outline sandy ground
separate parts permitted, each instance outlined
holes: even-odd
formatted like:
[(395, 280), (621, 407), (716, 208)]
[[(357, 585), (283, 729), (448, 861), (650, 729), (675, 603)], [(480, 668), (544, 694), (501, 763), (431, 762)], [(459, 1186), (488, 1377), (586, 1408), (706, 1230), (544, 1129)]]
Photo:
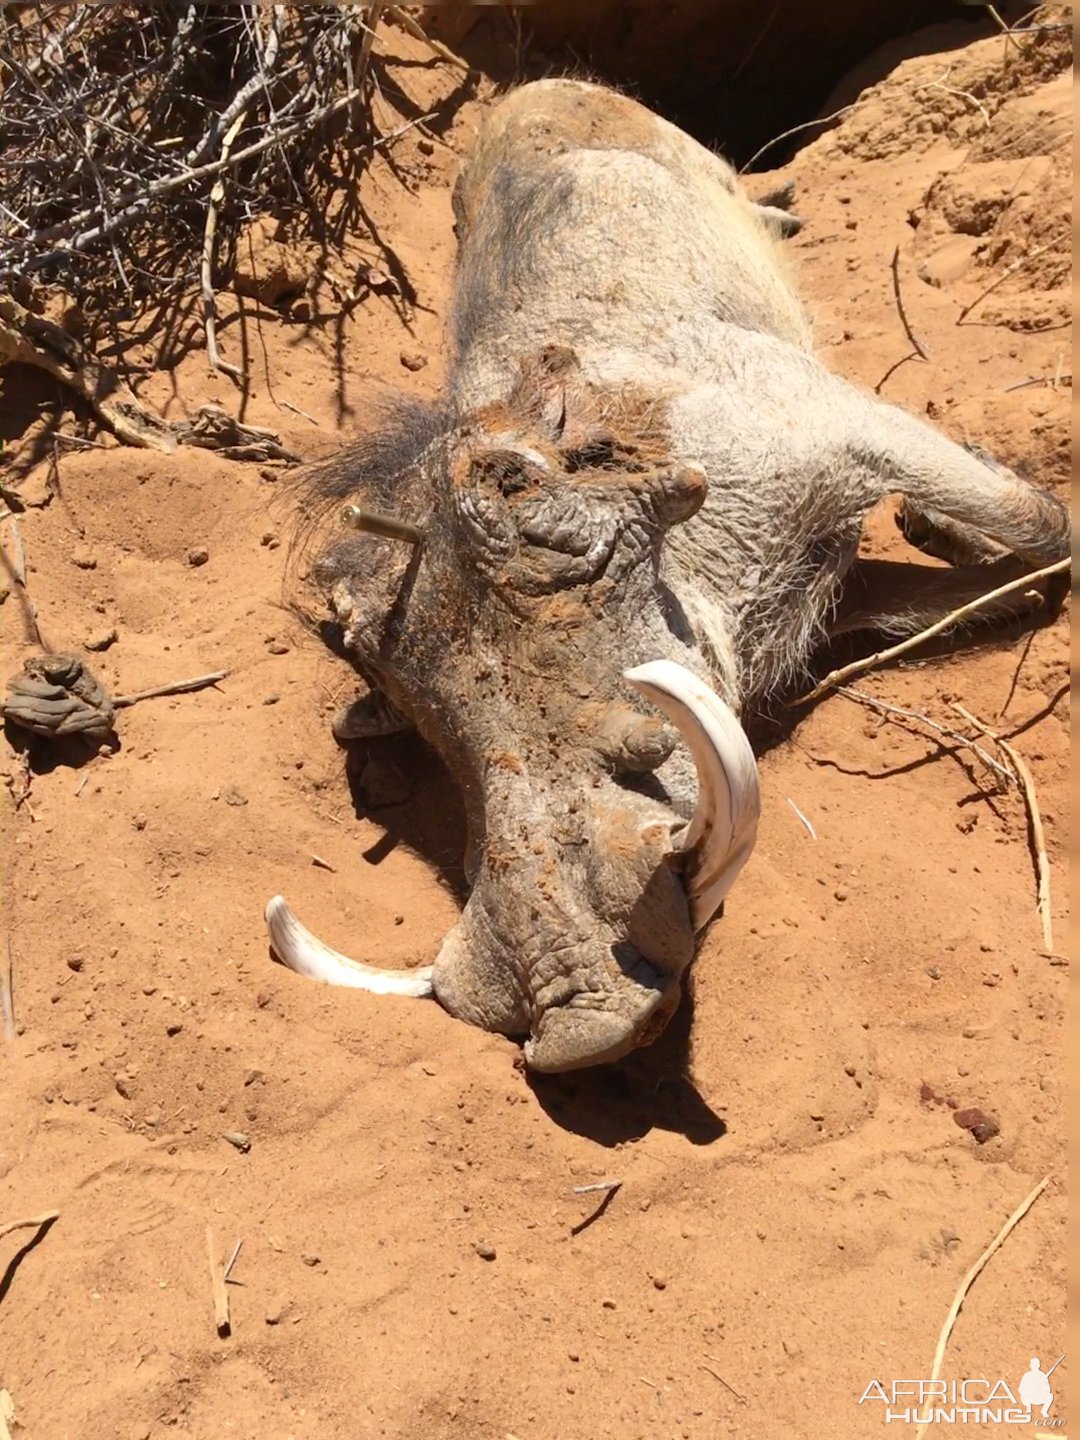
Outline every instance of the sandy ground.
[[(1, 1222), (58, 1208), (53, 1228), (0, 1239), (0, 1374), (29, 1440), (418, 1437), (540, 1440), (771, 1435), (845, 1440), (886, 1434), (881, 1403), (856, 1404), (870, 1381), (927, 1375), (940, 1328), (962, 1273), (1037, 1180), (1055, 1178), (973, 1289), (950, 1342), (943, 1374), (1019, 1378), (1033, 1354), (1050, 1364), (1064, 1348), (1061, 1029), (1067, 970), (1043, 953), (1023, 803), (966, 755), (835, 695), (799, 722), (761, 726), (764, 806), (759, 846), (695, 966), (694, 1004), (657, 1046), (615, 1069), (529, 1086), (511, 1042), (466, 1028), (431, 1005), (325, 990), (270, 963), (260, 914), (267, 896), (283, 890), (328, 940), (393, 965), (428, 959), (456, 911), (461, 835), (455, 799), (416, 745), (353, 757), (348, 773), (327, 721), (355, 680), (285, 608), (289, 524), (276, 470), (186, 449), (170, 459), (98, 439), (106, 449), (61, 445), (53, 497), (20, 517), (30, 591), (49, 645), (75, 648), (115, 627), (118, 638), (91, 661), (115, 694), (223, 667), (220, 687), (123, 711), (117, 753), (75, 765), (37, 758), (26, 804), (16, 748), (4, 744), (3, 846), (18, 1035), (2, 1047)], [(1067, 38), (1042, 39), (1025, 59), (939, 30), (867, 63), (838, 104), (873, 84), (857, 108), (774, 179), (795, 178), (806, 227), (791, 249), (829, 364), (872, 387), (909, 352), (889, 275), (895, 246), (908, 320), (931, 358), (893, 368), (881, 392), (1047, 484), (1065, 486), (1071, 367), (1066, 339), (1069, 117)], [(449, 187), (484, 98), (456, 103), (453, 76), (410, 63), (401, 82), (425, 106), (450, 96), (453, 119), (435, 145), (413, 131), (365, 177), (366, 233), (349, 252), (413, 286), (414, 300), (372, 293), (344, 320), (325, 280), (279, 308), (223, 296), (222, 348), (252, 375), (245, 414), (312, 459), (362, 424), (371, 381), (434, 392), (453, 249)], [(1034, 771), (1053, 869), (1055, 931), (1065, 937), (1067, 622), (1030, 632), (998, 632), (865, 678), (866, 692), (950, 724), (952, 698), (1011, 735)], [(52, 426), (76, 428), (51, 384), (14, 368), (0, 380), (8, 477), (31, 501), (45, 495)], [(209, 399), (236, 409), (230, 381), (207, 377), (197, 317), (144, 340), (139, 393), (177, 418)], [(234, 1335), (218, 1340), (212, 1323), (206, 1225), (222, 1257), (243, 1239), (230, 1288)], [(17, 590), (0, 609), (6, 674), (31, 652)], [(310, 273), (311, 255), (254, 234), (250, 265)], [(1001, 1132), (981, 1145), (953, 1117), (968, 1106), (986, 1110)], [(869, 550), (904, 553), (888, 516), (871, 526)], [(571, 1189), (607, 1178), (623, 1182), (605, 1206)], [(220, 1137), (225, 1130), (251, 1137), (245, 1154)], [(1002, 279), (959, 325), (960, 309)]]

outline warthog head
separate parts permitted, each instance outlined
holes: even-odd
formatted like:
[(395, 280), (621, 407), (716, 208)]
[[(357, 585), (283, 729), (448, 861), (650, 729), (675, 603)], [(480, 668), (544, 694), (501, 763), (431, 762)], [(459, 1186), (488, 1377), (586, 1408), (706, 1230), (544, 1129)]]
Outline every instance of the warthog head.
[(276, 898), (267, 911), (275, 949), (286, 962), (321, 979), (375, 989), (435, 995), (451, 1014), (489, 1030), (528, 1037), (525, 1057), (536, 1070), (559, 1071), (611, 1060), (655, 1038), (674, 1011), (697, 939), (753, 847), (758, 811), (757, 772), (752, 754), (733, 712), (704, 684), (685, 620), (659, 576), (659, 555), (666, 530), (697, 512), (708, 488), (704, 470), (667, 461), (660, 400), (626, 385), (598, 393), (585, 383), (570, 350), (552, 347), (522, 363), (521, 382), (506, 403), (464, 417), (402, 401), (380, 432), (318, 473), (313, 484), (324, 501), (354, 503), (393, 514), (423, 537), (413, 546), (374, 534), (350, 535), (323, 555), (315, 570), (363, 676), (438, 749), (464, 795), (469, 827), (469, 901), (429, 970), (390, 973), (344, 959), (315, 941)]

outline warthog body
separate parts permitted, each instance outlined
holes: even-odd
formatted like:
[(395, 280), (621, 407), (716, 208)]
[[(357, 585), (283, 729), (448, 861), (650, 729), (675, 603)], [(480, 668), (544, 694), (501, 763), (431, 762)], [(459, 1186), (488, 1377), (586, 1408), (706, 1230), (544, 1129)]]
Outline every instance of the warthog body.
[[(517, 89), (490, 113), (454, 195), (459, 237), (447, 396), (437, 407), (401, 400), (380, 430), (315, 477), (323, 500), (350, 500), (414, 524), (426, 538), (416, 548), (365, 533), (338, 543), (323, 557), (319, 574), (358, 666), (376, 693), (351, 708), (338, 733), (373, 734), (412, 723), (440, 751), (466, 798), (471, 896), (430, 972), (386, 978), (320, 949), (275, 899), (269, 913), (275, 946), (287, 962), (327, 980), (422, 993), (428, 984), (450, 1013), (491, 1030), (530, 1036), (525, 1056), (536, 1069), (561, 1070), (612, 1059), (656, 1036), (672, 1012), (699, 933), (751, 849), (756, 819), (756, 772), (732, 713), (803, 672), (816, 642), (834, 630), (876, 625), (897, 633), (926, 624), (1011, 575), (1066, 554), (1067, 519), (1054, 499), (828, 372), (812, 354), (809, 324), (786, 273), (771, 216), (748, 201), (727, 164), (634, 102), (597, 86), (550, 80)], [(888, 492), (902, 492), (928, 546), (964, 548), (980, 563), (948, 570), (854, 563), (864, 515)], [(647, 700), (658, 702), (687, 738), (692, 758)]]

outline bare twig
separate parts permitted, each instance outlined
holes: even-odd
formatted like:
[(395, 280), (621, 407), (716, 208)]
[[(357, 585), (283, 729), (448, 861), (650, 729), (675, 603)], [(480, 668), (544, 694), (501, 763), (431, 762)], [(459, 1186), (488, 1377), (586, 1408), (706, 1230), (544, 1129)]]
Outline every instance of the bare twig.
[(439, 41), (429, 36), (418, 23), (397, 4), (388, 4), (383, 7), (387, 15), (398, 23), (409, 35), (425, 44), (435, 54), (446, 63), (468, 74), (472, 73), (472, 67), (460, 57), (455, 54)]
[(900, 247), (897, 243), (891, 262), (891, 269), (894, 295), (899, 315), (903, 325), (906, 336), (918, 355), (924, 360), (929, 361), (932, 357), (923, 344), (914, 332), (907, 316), (902, 297), (899, 274), (899, 261)]
[(320, 423), (315, 417), (286, 399), (282, 399), (277, 402), (281, 407), (286, 409), (309, 421), (316, 426), (321, 428)]
[(829, 115), (800, 124), (778, 135), (759, 148), (739, 170), (740, 175), (746, 173), (764, 154), (782, 141), (806, 130), (828, 124), (853, 110), (859, 102), (856, 101), (842, 107)]
[(992, 3), (988, 3), (984, 6), (1006, 38), (1006, 50), (1010, 41), (1018, 53), (1023, 53), (1021, 45), (1014, 38), (1012, 30)]
[(223, 1270), (223, 1281), (228, 1282), (231, 1273), (238, 1259), (243, 1246), (244, 1241), (241, 1237), (237, 1241), (230, 1257)]
[[(208, 363), (212, 370), (225, 372), (243, 385), (245, 377), (241, 368), (223, 360), (219, 353), (216, 330), (216, 312), (212, 276), (214, 249), (219, 207), (225, 196), (225, 179), (223, 174), (217, 179), (210, 192), (205, 223), (200, 272)], [(221, 161), (227, 161), (233, 143), (246, 118), (246, 110), (241, 108), (222, 140), (220, 155)]]
[(13, 991), (13, 957), (11, 936), (7, 940), (7, 965), (0, 973), (0, 1009), (2, 1016), (4, 1037), (9, 1042), (13, 1042), (17, 1034), (15, 1023)]
[(1066, 571), (1071, 564), (1071, 559), (1066, 558), (1001, 586), (951, 612), (933, 625), (891, 647), (832, 671), (809, 692), (792, 703), (796, 705), (808, 703), (852, 677), (905, 654), (969, 616), (976, 613), (984, 606), (1004, 596), (1029, 587), (1035, 582)]
[(973, 95), (968, 92), (946, 84), (945, 82), (949, 77), (953, 67), (950, 63), (937, 80), (914, 86), (915, 93), (921, 90), (935, 89), (967, 100), (979, 110), (987, 127), (991, 125), (991, 118), (985, 106)]
[(1014, 784), (1016, 777), (996, 760), (974, 740), (958, 731), (935, 721), (925, 714), (879, 700), (878, 698), (848, 686), (839, 685), (836, 692), (849, 699), (874, 709), (887, 716), (896, 716), (922, 725), (944, 737), (954, 741), (960, 746), (971, 750), (987, 768), (991, 770), (1008, 785)]
[(747, 1398), (734, 1388), (718, 1371), (708, 1364), (702, 1363), (701, 1368), (711, 1375), (729, 1391), (739, 1403), (745, 1405), (748, 1403)]
[(229, 670), (221, 670), (188, 680), (175, 682), (128, 695), (113, 698), (114, 708), (125, 708), (147, 699), (196, 691), (216, 684), (230, 674)]
[(12, 573), (22, 593), (25, 603), (25, 614), (29, 621), (29, 628), (35, 643), (44, 648), (37, 610), (28, 590), (25, 553), (17, 516), (12, 514), (7, 517), (11, 521), (9, 529), (12, 537), (14, 554), (12, 560)]
[(15, 1408), (13, 1400), (8, 1389), (0, 1389), (0, 1440), (12, 1440), (10, 1425), (15, 1423)]
[(960, 325), (969, 313), (989, 295), (1025, 265), (1060, 243), (1060, 239), (1055, 239), (1034, 248), (1013, 262), (987, 287), (974, 299), (964, 306), (957, 317), (956, 324)]
[[(107, 237), (143, 214), (151, 201), (236, 167), (334, 116), (353, 102), (363, 91), (352, 91), (226, 157), (155, 181), (143, 187), (130, 189), (117, 196), (113, 203), (124, 207), (114, 212), (110, 221), (103, 221), (69, 238), (72, 229), (101, 214), (101, 206), (91, 206), (70, 219), (38, 231), (20, 242), (28, 248), (56, 240), (64, 241), (66, 250), (77, 251), (98, 240)], [(370, 142), (371, 149), (388, 145), (417, 125), (433, 118), (433, 112), (406, 122), (387, 134)]]
[(50, 1210), (38, 1216), (0, 1224), (0, 1238), (5, 1238), (8, 1234), (21, 1229), (40, 1229), (53, 1223), (60, 1215), (60, 1210)]
[(211, 1227), (207, 1226), (206, 1237), (212, 1292), (213, 1311), (215, 1328), (220, 1338), (227, 1338), (231, 1332), (231, 1323), (229, 1309), (229, 1297), (225, 1282), (223, 1267), (218, 1259)]
[[(962, 1306), (971, 1287), (989, 1260), (1015, 1227), (1023, 1218), (1048, 1185), (1051, 1176), (1045, 1176), (1027, 1196), (1007, 1220), (990, 1243), (974, 1262), (961, 1281), (940, 1333), (931, 1370), (931, 1382), (936, 1381), (940, 1376), (947, 1344)], [(919, 1421), (914, 1440), (921, 1440), (932, 1420), (932, 1410), (929, 1416)]]
[(612, 1192), (620, 1188), (623, 1182), (619, 1180), (613, 1180), (572, 1187), (572, 1193), (576, 1195), (600, 1192)]
[(1050, 886), (1050, 864), (1046, 848), (1045, 837), (1033, 776), (1027, 762), (1012, 744), (957, 702), (952, 702), (952, 707), (967, 721), (997, 744), (1013, 766), (1025, 798), (1037, 883), (1037, 905), (1041, 922), (1045, 951), (1053, 952), (1053, 937)]
[(811, 822), (790, 797), (787, 797), (787, 802), (812, 839), (816, 841), (818, 837), (815, 828)]

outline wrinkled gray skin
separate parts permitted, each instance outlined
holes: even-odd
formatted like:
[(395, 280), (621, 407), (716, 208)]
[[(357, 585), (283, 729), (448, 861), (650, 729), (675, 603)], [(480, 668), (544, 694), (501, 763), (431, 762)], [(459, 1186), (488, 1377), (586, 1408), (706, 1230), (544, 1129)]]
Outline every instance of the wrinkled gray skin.
[[(591, 85), (554, 79), (515, 90), (490, 113), (455, 193), (460, 252), (454, 295), (448, 391), (443, 407), (392, 404), (382, 430), (321, 472), (316, 489), (416, 523), (428, 537), (419, 549), (362, 534), (324, 556), (320, 574), (359, 668), (377, 692), (344, 716), (338, 733), (362, 735), (413, 723), (441, 753), (467, 801), (471, 897), (435, 961), (434, 991), (451, 1014), (490, 1030), (530, 1036), (526, 1057), (535, 1070), (563, 1070), (613, 1059), (656, 1037), (673, 1011), (696, 943), (672, 841), (694, 808), (695, 774), (676, 736), (620, 678), (625, 667), (666, 656), (696, 671), (736, 710), (803, 672), (816, 641), (838, 630), (877, 625), (895, 635), (918, 628), (1011, 575), (1066, 555), (1067, 520), (1056, 500), (827, 372), (811, 353), (809, 325), (779, 257), (774, 219), (745, 200), (728, 165), (629, 99)], [(980, 562), (950, 571), (853, 564), (864, 515), (887, 492), (904, 493), (908, 525), (925, 546)]]

